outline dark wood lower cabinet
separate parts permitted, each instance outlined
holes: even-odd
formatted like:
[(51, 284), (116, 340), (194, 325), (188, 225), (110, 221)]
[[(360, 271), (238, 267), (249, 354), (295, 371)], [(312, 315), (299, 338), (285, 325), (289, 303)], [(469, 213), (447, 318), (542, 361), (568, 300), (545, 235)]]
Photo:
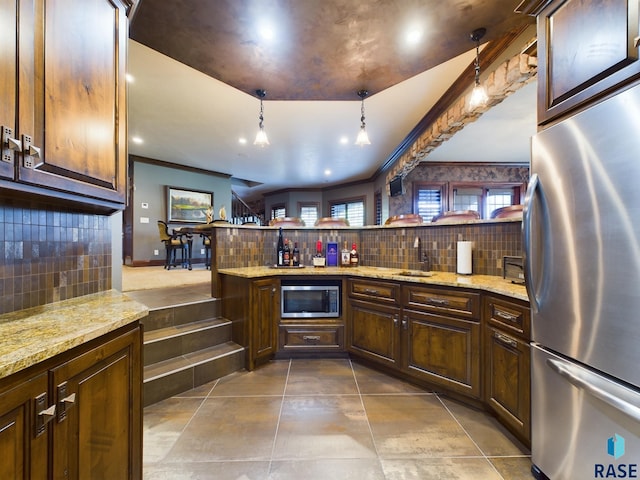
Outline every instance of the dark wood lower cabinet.
[(0, 396), (0, 462), (0, 478), (5, 479), (28, 480), (26, 479), (41, 480), (47, 479), (47, 464), (48, 438), (46, 425), (42, 425), (42, 430), (36, 434), (36, 418), (45, 419), (40, 413), (48, 407), (48, 401), (40, 402), (40, 407), (34, 399), (38, 398), (43, 399), (42, 394), (47, 398), (48, 378), (46, 373), (41, 373), (12, 387), (8, 387)]
[(69, 479), (138, 480), (142, 478), (142, 440), (141, 341), (140, 327), (136, 323), (93, 341), (85, 347), (79, 347), (37, 366), (3, 379), (0, 388), (0, 479)]
[(250, 310), (251, 319), (250, 352), (252, 367), (253, 369), (253, 364), (269, 360), (276, 353), (277, 339), (277, 330), (279, 315), (280, 283), (278, 279), (272, 278), (268, 279), (251, 281)]
[(401, 348), (400, 327), (400, 308), (370, 302), (365, 302), (352, 299), (349, 303), (349, 311), (348, 315), (349, 321), (347, 345), (350, 351), (373, 361), (395, 367), (400, 369), (401, 361), (400, 356)]
[(403, 314), (403, 328), (406, 328), (407, 340), (407, 358), (406, 367), (409, 373), (430, 383), (444, 387), (448, 391), (452, 391), (479, 399), (481, 394), (480, 367), (480, 324), (476, 321), (470, 321), (449, 317), (405, 310)]
[(531, 358), (530, 343), (531, 330), (530, 309), (528, 303), (495, 295), (484, 295), (483, 302), (484, 402), (510, 430), (526, 443), (530, 443), (531, 427), (531, 410), (530, 405), (531, 377), (530, 368)]
[(485, 343), (485, 363), (486, 367), (485, 378), (485, 400), (488, 406), (522, 439), (529, 439), (531, 434), (530, 417), (530, 344), (490, 326), (484, 326)]

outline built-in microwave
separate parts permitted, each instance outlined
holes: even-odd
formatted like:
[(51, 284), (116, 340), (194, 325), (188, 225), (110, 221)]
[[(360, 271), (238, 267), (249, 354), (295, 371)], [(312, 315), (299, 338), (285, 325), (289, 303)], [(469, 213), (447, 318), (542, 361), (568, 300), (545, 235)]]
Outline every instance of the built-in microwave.
[(341, 281), (321, 280), (323, 281), (305, 280), (281, 280), (281, 318), (312, 318), (319, 317), (328, 318), (339, 317), (341, 313)]

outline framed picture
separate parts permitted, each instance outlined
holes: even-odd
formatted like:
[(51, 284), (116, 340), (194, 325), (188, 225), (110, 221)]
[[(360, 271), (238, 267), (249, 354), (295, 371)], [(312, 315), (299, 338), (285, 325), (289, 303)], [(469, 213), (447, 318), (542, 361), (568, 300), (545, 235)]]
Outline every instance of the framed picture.
[(207, 223), (207, 211), (210, 213), (213, 206), (213, 193), (194, 190), (188, 190), (170, 186), (167, 186), (167, 223)]

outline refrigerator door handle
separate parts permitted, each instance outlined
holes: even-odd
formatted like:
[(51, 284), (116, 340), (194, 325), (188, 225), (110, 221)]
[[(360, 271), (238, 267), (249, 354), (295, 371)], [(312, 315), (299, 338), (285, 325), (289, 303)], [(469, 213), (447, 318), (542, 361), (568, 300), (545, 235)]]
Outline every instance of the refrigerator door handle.
[(638, 401), (640, 395), (634, 393), (624, 387), (618, 385), (613, 382), (576, 365), (555, 359), (547, 359), (545, 363), (555, 372), (575, 386), (583, 390), (626, 415), (636, 422), (640, 422), (640, 408), (635, 405)]
[(530, 302), (532, 308), (535, 312), (539, 312), (540, 307), (538, 299), (534, 290), (536, 285), (533, 280), (533, 274), (531, 266), (531, 249), (532, 215), (533, 201), (540, 184), (539, 175), (534, 173), (531, 177), (528, 185), (524, 201), (522, 228), (523, 256), (523, 261), (525, 280), (527, 287), (527, 292)]

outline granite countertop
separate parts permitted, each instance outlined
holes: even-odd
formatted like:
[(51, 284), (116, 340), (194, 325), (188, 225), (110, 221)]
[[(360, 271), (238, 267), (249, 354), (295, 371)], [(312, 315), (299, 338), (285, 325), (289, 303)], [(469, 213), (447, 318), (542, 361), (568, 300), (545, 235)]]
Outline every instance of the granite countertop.
[(310, 275), (308, 276), (336, 275), (408, 282), (429, 285), (436, 285), (452, 287), (461, 287), (509, 296), (516, 299), (528, 301), (525, 285), (515, 284), (498, 276), (480, 275), (461, 275), (449, 272), (430, 272), (432, 276), (412, 276), (400, 275), (401, 272), (412, 272), (417, 274), (421, 272), (397, 268), (390, 268), (359, 266), (355, 268), (327, 267), (317, 268), (308, 265), (303, 268), (276, 268), (265, 266), (219, 269), (217, 273), (248, 278), (257, 278), (273, 276)]
[(148, 308), (116, 290), (104, 292), (82, 296), (71, 299), (0, 315), (0, 325), (2, 332), (2, 340), (0, 344), (0, 379), (50, 358), (142, 318), (148, 314)]

